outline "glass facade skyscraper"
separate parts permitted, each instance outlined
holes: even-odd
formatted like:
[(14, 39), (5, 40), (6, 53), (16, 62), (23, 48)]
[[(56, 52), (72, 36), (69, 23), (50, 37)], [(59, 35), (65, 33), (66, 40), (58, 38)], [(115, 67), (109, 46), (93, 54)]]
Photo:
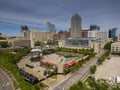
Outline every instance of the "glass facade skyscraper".
[(95, 30), (99, 31), (100, 30), (100, 26), (98, 26), (94, 24), (95, 25), (90, 25), (90, 30), (93, 31), (97, 31)]
[(21, 25), (21, 32), (24, 31), (28, 31), (28, 26), (26, 25)]
[(51, 32), (57, 33), (56, 32), (55, 25), (50, 23), (51, 22), (47, 22), (48, 31)]
[(116, 34), (117, 28), (114, 28), (110, 29), (108, 33), (110, 34), (108, 35), (110, 39), (111, 37), (113, 40), (116, 39)]

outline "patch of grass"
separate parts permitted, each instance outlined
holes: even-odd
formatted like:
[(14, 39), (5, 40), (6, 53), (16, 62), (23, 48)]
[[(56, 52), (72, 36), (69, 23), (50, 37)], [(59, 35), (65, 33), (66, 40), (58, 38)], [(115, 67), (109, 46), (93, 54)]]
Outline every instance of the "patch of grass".
[(62, 55), (63, 56), (68, 55), (72, 55), (80, 57), (83, 57), (85, 55), (80, 53), (70, 52), (60, 51), (56, 51), (56, 53)]
[[(40, 85), (42, 84), (39, 84), (31, 85), (29, 82), (25, 81), (24, 77), (20, 74), (16, 66), (16, 63), (19, 62), (22, 57), (26, 55), (29, 50), (26, 48), (24, 49), (22, 49), (18, 50), (16, 54), (9, 53), (8, 51), (0, 51), (0, 65), (3, 67), (8, 71), (6, 72), (11, 72), (9, 73), (13, 75), (12, 76), (17, 80), (14, 82), (13, 81), (14, 86), (18, 87), (16, 89), (19, 87), (20, 88), (22, 89), (20, 90), (41, 90), (41, 86)], [(41, 85), (44, 86), (46, 85)]]
[(49, 78), (56, 79), (57, 79), (57, 75), (54, 75)]

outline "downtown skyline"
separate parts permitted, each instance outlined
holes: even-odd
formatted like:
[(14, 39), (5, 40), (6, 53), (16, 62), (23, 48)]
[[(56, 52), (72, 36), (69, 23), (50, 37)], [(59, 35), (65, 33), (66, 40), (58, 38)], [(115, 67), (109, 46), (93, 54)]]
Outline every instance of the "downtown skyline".
[(116, 27), (119, 31), (120, 22), (120, 18), (118, 18), (120, 15), (119, 9), (120, 7), (119, 5), (120, 1), (118, 0), (106, 0), (102, 1), (98, 0), (60, 0), (59, 1), (53, 0), (48, 0), (50, 1), (44, 0), (19, 0), (21, 1), (13, 0), (1, 0), (0, 3), (0, 32), (4, 34), (12, 36), (12, 35), (16, 35), (19, 36), (20, 34), (20, 29), (21, 25), (25, 24), (28, 25), (29, 29), (34, 29), (43, 30), (41, 31), (47, 30), (47, 22), (49, 21), (56, 25), (56, 29), (57, 31), (62, 30), (68, 30), (70, 27), (70, 22), (71, 18), (74, 13), (78, 13), (81, 16), (82, 20), (82, 28), (89, 28), (91, 24), (96, 24), (100, 26), (102, 30), (108, 30), (108, 29)]

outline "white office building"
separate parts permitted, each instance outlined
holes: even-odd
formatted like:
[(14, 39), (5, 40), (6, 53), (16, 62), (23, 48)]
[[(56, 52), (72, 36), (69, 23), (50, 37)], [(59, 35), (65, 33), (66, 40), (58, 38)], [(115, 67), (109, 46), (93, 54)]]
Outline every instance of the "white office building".
[(115, 52), (119, 53), (120, 51), (120, 42), (114, 42), (116, 43), (112, 43), (111, 48), (111, 52)]

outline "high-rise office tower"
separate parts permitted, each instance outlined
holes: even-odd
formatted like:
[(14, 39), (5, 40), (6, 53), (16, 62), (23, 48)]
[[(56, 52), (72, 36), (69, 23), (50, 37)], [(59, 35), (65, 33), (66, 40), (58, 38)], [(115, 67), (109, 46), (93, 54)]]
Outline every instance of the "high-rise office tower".
[(108, 37), (109, 35), (109, 38), (115, 39), (116, 38), (116, 34), (117, 28), (114, 28), (110, 29), (108, 33), (109, 33)]
[(26, 25), (21, 25), (21, 36), (29, 40), (30, 35), (30, 31), (28, 30), (28, 26)]
[(21, 32), (24, 31), (28, 31), (28, 26), (26, 25), (21, 25)]
[(21, 37), (23, 37), (28, 40), (30, 39), (30, 30), (26, 31), (25, 30), (21, 32)]
[(50, 23), (51, 22), (47, 22), (48, 31), (51, 32), (57, 33), (56, 32), (55, 25)]
[(100, 26), (98, 26), (94, 24), (92, 25), (90, 25), (90, 30), (93, 31), (99, 31), (100, 30)]
[(77, 38), (82, 37), (82, 33), (81, 24), (81, 16), (80, 18), (79, 14), (74, 14), (71, 19), (71, 26), (70, 33), (70, 37), (79, 37)]

